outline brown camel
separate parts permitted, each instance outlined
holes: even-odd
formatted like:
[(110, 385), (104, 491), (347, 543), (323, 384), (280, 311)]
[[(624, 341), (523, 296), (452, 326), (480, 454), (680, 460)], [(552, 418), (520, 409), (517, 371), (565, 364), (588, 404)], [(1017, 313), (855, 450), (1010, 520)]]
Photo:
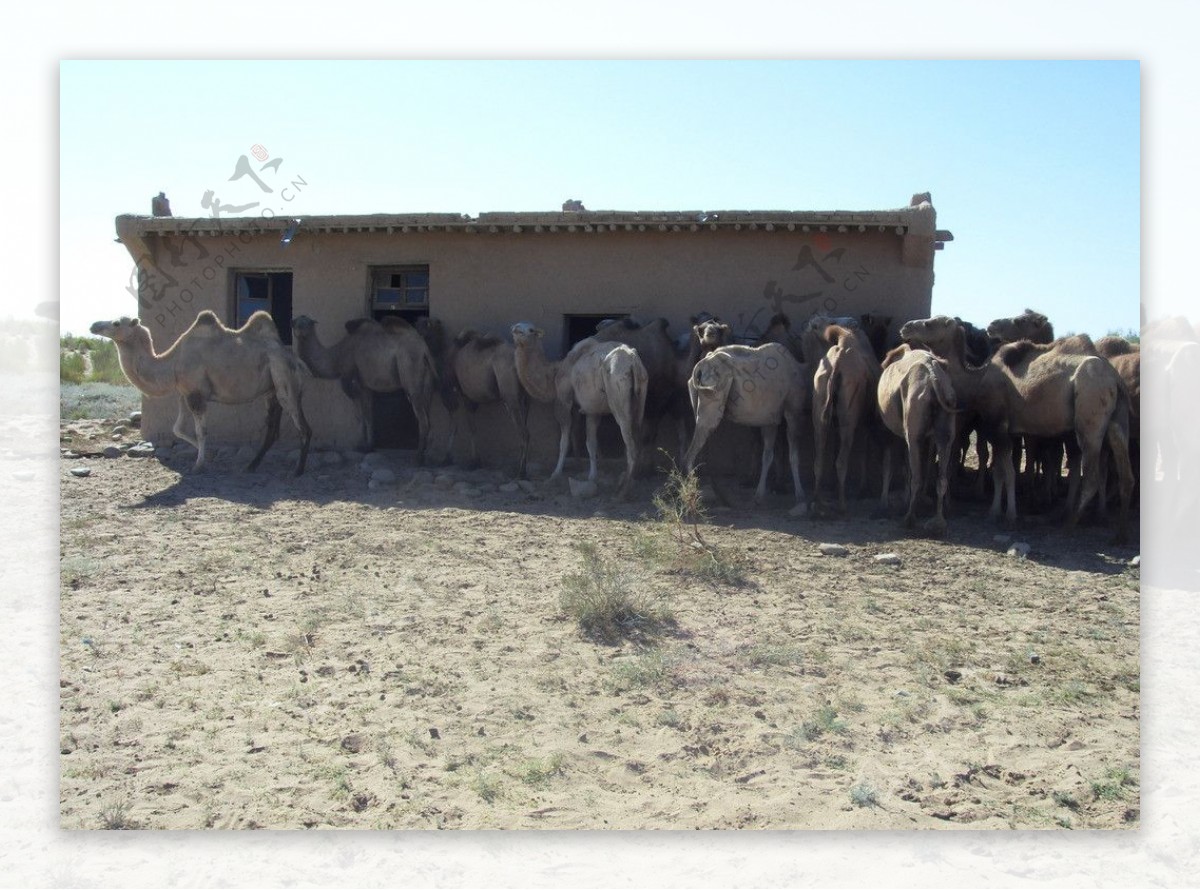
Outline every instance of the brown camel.
[(947, 316), (907, 322), (900, 331), (904, 341), (924, 346), (946, 360), (959, 402), (975, 409), (996, 450), (993, 468), (997, 483), (991, 512), (998, 516), (1002, 489), (1007, 491), (1007, 518), (1015, 521), (1015, 475), (1011, 458), (1011, 435), (1015, 433), (1047, 437), (1073, 434), (1081, 449), (1081, 472), (1072, 476), (1072, 492), (1068, 495), (1067, 527), (1073, 526), (1098, 490), (1102, 471), (1101, 448), (1107, 443), (1117, 468), (1121, 502), (1117, 533), (1119, 541), (1126, 537), (1128, 508), (1133, 481), (1128, 452), (1129, 396), (1114, 369), (1095, 353), (1089, 338), (1078, 337), (1041, 345), (1023, 341), (1003, 346), (984, 369), (970, 370), (963, 363), (964, 339), (961, 327)]
[(1038, 344), (1047, 344), (1053, 342), (1055, 338), (1052, 324), (1046, 316), (1027, 308), (1023, 314), (1014, 317), (994, 319), (987, 327), (987, 335), (991, 340), (1000, 344), (1012, 343), (1025, 340)]
[(676, 382), (671, 412), (678, 418), (677, 426), (680, 465), (684, 465), (687, 446), (694, 433), (694, 418), (688, 386), (693, 369), (698, 362), (716, 349), (731, 344), (733, 337), (730, 327), (717, 317), (705, 312), (692, 316), (692, 326), (689, 331), (685, 349), (679, 353), (676, 363)]
[(825, 510), (821, 489), (829, 431), (836, 419), (839, 435), (836, 469), (838, 484), (838, 507), (842, 515), (847, 514), (846, 482), (853, 445), (859, 428), (871, 422), (872, 396), (877, 389), (881, 370), (869, 343), (861, 333), (838, 325), (828, 325), (822, 339), (831, 345), (817, 363), (813, 379), (814, 477), (812, 497), (814, 511)]
[[(212, 311), (203, 310), (173, 345), (161, 354), (155, 354), (150, 331), (135, 318), (124, 317), (111, 321), (98, 321), (91, 326), (91, 333), (114, 340), (122, 370), (133, 385), (147, 396), (179, 395), (179, 410), (173, 433), (198, 449), (194, 472), (203, 469), (206, 457), (206, 411), (208, 403), (243, 404), (266, 394), (268, 411), (266, 435), (262, 444), (247, 469), (253, 472), (278, 436), (281, 413), (285, 408), (301, 434), (301, 451), (295, 474), (303, 474), (312, 433), (301, 408), (300, 366), (281, 341), (273, 319), (265, 312), (255, 312), (240, 329), (226, 328)], [(189, 436), (183, 427), (185, 413), (191, 413), (196, 437)]]
[[(877, 403), (884, 425), (896, 436), (902, 439), (907, 449), (909, 473), (909, 502), (904, 524), (911, 528), (915, 521), (917, 501), (921, 491), (926, 442), (932, 443), (938, 464), (936, 515), (926, 523), (926, 530), (936, 534), (945, 533), (944, 502), (949, 486), (949, 471), (955, 436), (956, 399), (947, 365), (927, 351), (911, 349), (906, 343), (885, 355), (877, 391)], [(886, 511), (890, 487), (892, 447), (884, 451), (882, 506)]]
[(478, 433), (476, 427), (476, 411), (480, 405), (499, 402), (503, 404), (521, 440), (521, 452), (517, 473), (520, 478), (526, 477), (529, 445), (528, 416), (528, 397), (518, 376), (513, 346), (497, 336), (467, 329), (460, 332), (453, 342), (446, 361), (446, 381), (461, 398), (466, 410), (471, 441), (471, 465), (478, 465)]
[(687, 472), (694, 471), (697, 458), (708, 438), (724, 417), (735, 423), (760, 428), (763, 446), (760, 475), (754, 500), (761, 502), (765, 495), (767, 475), (773, 459), (776, 435), (781, 420), (786, 422), (790, 463), (796, 499), (793, 513), (798, 515), (804, 511), (804, 494), (799, 473), (799, 431), (805, 405), (807, 369), (781, 344), (772, 343), (756, 347), (735, 345), (718, 348), (695, 365), (689, 383), (696, 429), (684, 461)]
[(358, 404), (361, 422), (361, 450), (372, 450), (374, 440), (370, 393), (405, 392), (418, 423), (417, 462), (423, 465), (429, 437), (429, 412), (432, 395), (438, 379), (432, 356), (423, 338), (411, 324), (399, 317), (388, 317), (379, 322), (368, 319), (356, 319), (346, 323), (347, 336), (331, 347), (322, 346), (316, 332), (316, 321), (303, 314), (293, 319), (293, 348), (297, 356), (318, 378), (339, 380), (344, 393)]
[(626, 497), (633, 478), (638, 456), (640, 431), (645, 409), (649, 376), (635, 349), (622, 343), (601, 342), (588, 338), (577, 343), (562, 360), (553, 363), (547, 360), (542, 343), (544, 331), (526, 322), (518, 322), (512, 328), (517, 373), (522, 385), (532, 398), (542, 403), (551, 403), (560, 429), (560, 443), (558, 461), (550, 479), (554, 480), (562, 476), (568, 447), (573, 412), (576, 407), (586, 416), (587, 444), (590, 461), (588, 481), (594, 482), (598, 472), (598, 446), (597, 433), (600, 417), (611, 414), (618, 423), (626, 449), (626, 469), (619, 487), (618, 498)]

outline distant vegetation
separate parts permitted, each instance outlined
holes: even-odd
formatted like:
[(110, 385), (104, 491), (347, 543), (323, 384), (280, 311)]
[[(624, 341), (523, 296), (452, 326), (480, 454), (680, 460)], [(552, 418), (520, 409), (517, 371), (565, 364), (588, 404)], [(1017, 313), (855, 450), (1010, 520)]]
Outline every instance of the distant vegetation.
[(105, 383), (120, 386), (130, 385), (120, 367), (115, 344), (107, 339), (68, 335), (60, 337), (60, 382), (64, 384)]

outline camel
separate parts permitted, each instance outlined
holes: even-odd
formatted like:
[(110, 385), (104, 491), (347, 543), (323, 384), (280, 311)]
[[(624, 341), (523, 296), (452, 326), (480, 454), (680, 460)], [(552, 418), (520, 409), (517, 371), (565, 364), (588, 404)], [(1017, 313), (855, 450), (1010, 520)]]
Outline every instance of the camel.
[(755, 347), (732, 345), (717, 348), (694, 366), (689, 383), (696, 428), (683, 462), (688, 473), (694, 471), (697, 458), (709, 437), (724, 417), (735, 423), (760, 428), (763, 446), (760, 475), (755, 495), (755, 502), (761, 502), (765, 496), (767, 476), (774, 456), (776, 434), (781, 420), (786, 423), (789, 455), (796, 500), (793, 512), (798, 515), (804, 511), (804, 493), (799, 474), (799, 432), (808, 390), (805, 381), (807, 371), (782, 344), (770, 343)]
[(1055, 340), (1052, 324), (1046, 316), (1027, 308), (1023, 314), (1010, 318), (999, 318), (992, 321), (987, 328), (987, 336), (995, 343), (1004, 344), (1027, 340), (1036, 344), (1049, 344)]
[(402, 318), (388, 317), (379, 322), (368, 319), (355, 319), (346, 323), (347, 336), (331, 347), (322, 346), (316, 332), (316, 321), (302, 314), (292, 320), (295, 355), (319, 378), (339, 380), (344, 393), (358, 405), (361, 423), (361, 450), (372, 451), (374, 438), (370, 394), (403, 391), (409, 400), (418, 424), (417, 462), (423, 465), (429, 436), (429, 407), (438, 377), (428, 346), (414, 327)]
[(688, 386), (693, 369), (698, 362), (716, 349), (732, 343), (733, 336), (731, 328), (717, 317), (705, 311), (691, 317), (692, 325), (688, 333), (685, 349), (677, 351), (675, 390), (670, 411), (678, 418), (679, 457), (680, 465), (684, 463), (687, 446), (694, 432), (694, 418)]
[(480, 405), (501, 402), (504, 406), (521, 440), (521, 452), (517, 472), (519, 478), (526, 477), (529, 445), (528, 416), (528, 396), (518, 376), (513, 346), (497, 336), (466, 328), (455, 338), (446, 359), (445, 368), (445, 381), (461, 399), (466, 411), (471, 439), (471, 466), (478, 466), (478, 432), (476, 428), (476, 411)]
[(859, 316), (859, 322), (878, 360), (882, 361), (889, 352), (896, 344), (889, 334), (889, 329), (894, 319), (890, 316), (879, 316), (869, 313)]
[(839, 325), (828, 325), (821, 339), (832, 344), (818, 362), (813, 379), (814, 476), (812, 497), (814, 510), (824, 510), (821, 488), (828, 435), (836, 414), (839, 436), (839, 446), (836, 461), (839, 513), (847, 514), (846, 482), (853, 445), (859, 427), (870, 422), (871, 395), (876, 391), (881, 370), (868, 341), (861, 331), (854, 331)]
[(758, 339), (756, 345), (760, 346), (771, 343), (776, 343), (785, 347), (797, 362), (802, 363), (813, 360), (813, 356), (808, 356), (804, 353), (801, 338), (791, 332), (791, 321), (785, 313), (779, 312), (770, 319), (766, 330)]
[[(286, 409), (301, 434), (301, 449), (295, 475), (303, 474), (312, 433), (301, 407), (300, 366), (282, 343), (271, 315), (261, 311), (253, 313), (241, 329), (226, 328), (212, 311), (202, 310), (189, 328), (162, 354), (155, 353), (150, 331), (136, 318), (123, 317), (112, 321), (98, 321), (91, 326), (91, 333), (114, 340), (122, 370), (133, 385), (144, 394), (152, 397), (178, 393), (180, 409), (172, 432), (198, 450), (193, 472), (201, 471), (206, 462), (206, 411), (208, 403), (243, 404), (266, 394), (268, 411), (265, 439), (246, 470), (253, 472), (278, 436), (282, 410)], [(191, 413), (195, 434), (194, 438), (183, 429), (185, 413)]]
[(1041, 345), (1023, 341), (1002, 346), (986, 367), (970, 370), (964, 362), (964, 336), (961, 327), (947, 315), (907, 322), (901, 329), (901, 338), (913, 345), (923, 346), (947, 361), (952, 383), (961, 403), (975, 410), (995, 449), (993, 469), (996, 483), (991, 514), (998, 517), (1002, 492), (1007, 491), (1007, 520), (1016, 520), (1015, 475), (1011, 455), (1013, 433), (1047, 437), (1073, 434), (1081, 449), (1081, 472), (1072, 476), (1072, 490), (1068, 497), (1066, 527), (1073, 527), (1099, 488), (1102, 446), (1107, 443), (1117, 467), (1121, 504), (1117, 535), (1119, 541), (1126, 538), (1128, 506), (1133, 483), (1128, 451), (1129, 397), (1117, 374), (1107, 362), (1095, 354), (1089, 338), (1079, 336)]
[(642, 453), (652, 458), (654, 445), (657, 441), (659, 424), (664, 416), (674, 416), (678, 425), (689, 411), (675, 397), (679, 389), (677, 378), (678, 358), (674, 343), (667, 332), (667, 321), (661, 318), (642, 324), (628, 318), (602, 321), (591, 338), (598, 342), (618, 342), (632, 347), (649, 375), (641, 447)]
[(598, 450), (597, 431), (601, 415), (611, 414), (618, 424), (626, 449), (626, 469), (618, 489), (618, 499), (626, 498), (634, 476), (639, 450), (639, 440), (646, 403), (649, 375), (636, 350), (624, 344), (586, 339), (578, 342), (561, 361), (548, 362), (542, 345), (543, 331), (528, 322), (519, 322), (511, 328), (517, 377), (531, 398), (551, 405), (560, 430), (559, 458), (549, 480), (554, 481), (562, 476), (568, 447), (573, 412), (576, 406), (586, 416), (587, 445), (590, 462), (588, 480), (594, 483), (598, 472)]
[[(888, 430), (904, 441), (907, 449), (909, 472), (909, 504), (904, 520), (905, 526), (911, 528), (915, 522), (917, 501), (921, 490), (925, 443), (931, 440), (938, 463), (936, 514), (925, 526), (927, 531), (937, 534), (945, 533), (944, 502), (949, 486), (948, 478), (952, 449), (955, 443), (956, 399), (946, 363), (925, 350), (915, 350), (903, 343), (885, 356), (877, 391), (877, 402), (881, 418)], [(884, 453), (883, 480), (881, 498), (882, 506), (886, 511), (890, 487), (892, 447), (887, 447)]]

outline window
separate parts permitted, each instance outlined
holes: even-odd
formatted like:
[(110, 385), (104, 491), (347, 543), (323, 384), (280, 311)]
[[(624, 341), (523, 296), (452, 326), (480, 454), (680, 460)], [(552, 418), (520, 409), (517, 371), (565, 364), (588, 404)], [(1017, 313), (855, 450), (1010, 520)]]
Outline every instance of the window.
[(410, 310), (429, 307), (429, 266), (417, 266), (413, 265), (372, 269), (372, 278), (371, 303), (373, 312)]
[(234, 327), (241, 327), (255, 311), (266, 311), (272, 316), (284, 344), (291, 344), (292, 298), (292, 272), (236, 272), (234, 285), (235, 299)]

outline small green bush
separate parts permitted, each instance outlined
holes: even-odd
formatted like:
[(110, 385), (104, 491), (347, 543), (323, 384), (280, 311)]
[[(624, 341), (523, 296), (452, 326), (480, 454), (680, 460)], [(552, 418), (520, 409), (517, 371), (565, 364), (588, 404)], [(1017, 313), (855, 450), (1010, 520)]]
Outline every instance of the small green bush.
[(641, 589), (638, 577), (618, 561), (604, 557), (593, 542), (583, 542), (577, 545), (582, 559), (582, 570), (563, 576), (559, 605), (565, 614), (577, 620), (582, 630), (589, 635), (609, 641), (638, 632), (646, 632), (672, 621), (671, 611), (659, 596)]

